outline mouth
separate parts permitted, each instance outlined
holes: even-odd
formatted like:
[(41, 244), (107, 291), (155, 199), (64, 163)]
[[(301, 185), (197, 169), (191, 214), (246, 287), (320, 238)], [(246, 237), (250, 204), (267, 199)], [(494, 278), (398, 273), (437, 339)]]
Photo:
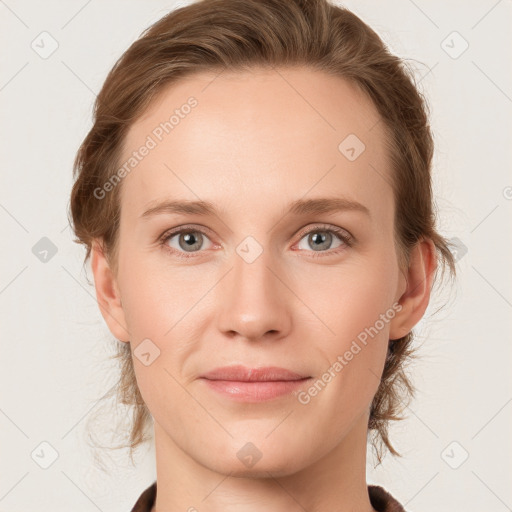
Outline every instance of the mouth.
[(288, 395), (297, 390), (312, 378), (310, 376), (301, 374), (284, 368), (274, 367), (248, 368), (241, 365), (217, 368), (199, 377), (212, 390), (232, 400), (246, 402), (258, 402), (271, 400)]

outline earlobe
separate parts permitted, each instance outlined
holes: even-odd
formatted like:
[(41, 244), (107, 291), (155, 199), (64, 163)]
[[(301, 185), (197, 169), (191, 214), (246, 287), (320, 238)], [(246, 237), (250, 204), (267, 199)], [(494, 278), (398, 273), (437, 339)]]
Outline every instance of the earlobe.
[(389, 335), (390, 340), (399, 339), (408, 334), (412, 329), (422, 318), (429, 304), (432, 285), (435, 272), (437, 265), (437, 257), (435, 245), (432, 240), (426, 239), (421, 241), (412, 249), (410, 257), (409, 266), (406, 276), (406, 288), (398, 300), (402, 308), (392, 321), (391, 323)]
[(91, 250), (91, 266), (94, 277), (95, 288), (97, 301), (102, 315), (109, 329), (115, 338), (121, 341), (129, 342), (130, 337), (126, 323), (125, 316), (117, 283), (114, 275), (110, 267), (100, 244), (98, 241), (94, 241)]

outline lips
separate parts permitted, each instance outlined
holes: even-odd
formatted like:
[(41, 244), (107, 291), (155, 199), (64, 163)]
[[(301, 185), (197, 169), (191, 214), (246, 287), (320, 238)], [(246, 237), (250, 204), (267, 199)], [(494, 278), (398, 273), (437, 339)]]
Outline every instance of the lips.
[(270, 367), (250, 368), (240, 365), (232, 366), (217, 368), (205, 374), (200, 377), (210, 380), (235, 381), (240, 382), (258, 382), (281, 381), (295, 381), (309, 378), (309, 376), (297, 373), (284, 368), (276, 367)]
[(281, 367), (269, 367), (251, 368), (238, 365), (233, 366), (217, 368), (200, 376), (200, 380), (204, 382), (209, 389), (226, 398), (240, 402), (262, 402), (290, 396), (300, 388), (305, 383), (309, 381), (311, 377)]

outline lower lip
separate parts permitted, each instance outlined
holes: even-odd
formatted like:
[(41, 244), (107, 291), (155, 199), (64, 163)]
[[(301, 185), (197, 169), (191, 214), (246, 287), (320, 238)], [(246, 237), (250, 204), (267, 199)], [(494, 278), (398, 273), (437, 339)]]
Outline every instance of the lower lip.
[(259, 381), (255, 382), (233, 381), (217, 380), (201, 379), (213, 390), (236, 401), (249, 402), (260, 402), (275, 399), (283, 396), (288, 395), (297, 390), (309, 380), (309, 378), (291, 381)]

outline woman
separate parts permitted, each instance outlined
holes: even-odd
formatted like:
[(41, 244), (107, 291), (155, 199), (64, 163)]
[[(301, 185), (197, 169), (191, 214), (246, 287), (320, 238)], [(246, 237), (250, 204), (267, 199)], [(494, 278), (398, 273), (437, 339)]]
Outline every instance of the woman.
[(154, 428), (157, 481), (140, 496), (132, 511), (216, 510), (229, 511), (401, 511), (403, 505), (382, 487), (365, 483), (367, 437), (370, 433), (380, 462), (383, 448), (398, 456), (387, 435), (389, 421), (397, 419), (404, 400), (414, 391), (403, 370), (412, 353), (412, 330), (425, 313), (439, 267), (455, 272), (447, 241), (436, 231), (430, 175), (433, 146), (425, 103), (400, 59), (390, 54), (376, 33), (351, 12), (321, 0), (210, 0), (197, 2), (165, 15), (128, 49), (109, 74), (96, 102), (94, 124), (77, 154), (71, 210), (77, 241), (85, 244), (91, 263), (99, 306), (110, 331), (119, 343), (123, 366), (119, 389), (122, 400), (134, 407), (131, 449), (143, 442), (146, 429)]

